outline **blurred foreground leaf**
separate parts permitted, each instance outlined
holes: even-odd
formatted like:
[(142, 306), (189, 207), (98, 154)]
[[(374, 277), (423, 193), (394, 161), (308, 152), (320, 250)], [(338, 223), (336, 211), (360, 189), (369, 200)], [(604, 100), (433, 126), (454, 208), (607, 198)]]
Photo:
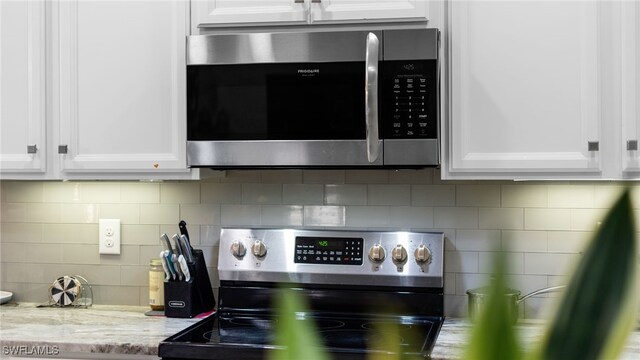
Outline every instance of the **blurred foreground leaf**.
[(304, 320), (299, 318), (297, 314), (304, 313), (308, 313), (304, 298), (290, 289), (283, 289), (278, 293), (277, 304), (277, 315), (279, 320), (276, 324), (276, 340), (275, 345), (282, 346), (284, 350), (270, 352), (269, 360), (328, 360), (329, 358), (323, 348), (314, 322), (308, 319)]
[(518, 341), (514, 325), (513, 314), (508, 310), (512, 308), (508, 303), (509, 299), (506, 295), (506, 282), (505, 278), (506, 266), (503, 253), (497, 253), (494, 268), (494, 280), (490, 287), (489, 293), (486, 301), (477, 315), (475, 326), (473, 327), (470, 340), (463, 358), (469, 360), (518, 360), (523, 358), (522, 348)]
[(617, 359), (635, 322), (636, 250), (635, 232), (629, 191), (626, 190), (609, 212), (583, 256), (575, 271), (541, 345), (535, 352), (533, 358), (546, 360), (565, 359)]

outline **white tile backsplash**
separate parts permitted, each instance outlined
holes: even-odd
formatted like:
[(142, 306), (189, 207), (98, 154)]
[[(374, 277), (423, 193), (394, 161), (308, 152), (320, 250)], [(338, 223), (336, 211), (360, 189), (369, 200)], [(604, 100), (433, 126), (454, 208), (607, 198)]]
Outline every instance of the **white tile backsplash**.
[[(161, 184), (160, 185), (160, 190), (159, 194), (161, 203), (173, 204), (177, 203), (182, 204), (199, 204), (201, 201), (201, 188), (205, 189), (207, 185), (212, 185), (203, 183), (202, 187), (199, 183), (180, 182), (172, 183), (166, 182)], [(205, 203), (208, 201), (203, 201), (201, 202)]]
[(368, 200), (367, 205), (407, 206), (411, 204), (411, 189), (410, 185), (368, 185), (367, 196)]
[(591, 208), (594, 206), (595, 192), (595, 185), (548, 185), (548, 207), (553, 208)]
[(177, 204), (140, 204), (140, 224), (177, 224), (176, 220), (180, 218), (180, 206)]
[(479, 208), (479, 228), (484, 229), (502, 229), (515, 230), (524, 228), (524, 213), (523, 209), (515, 208)]
[(453, 185), (413, 185), (411, 195), (411, 206), (430, 206), (439, 207), (454, 206), (456, 197), (456, 187)]
[(495, 251), (500, 249), (500, 232), (497, 230), (467, 230), (461, 229), (456, 231), (455, 249), (459, 251)]
[(500, 207), (500, 185), (456, 185), (456, 206), (487, 207)]
[(367, 205), (367, 185), (339, 184), (329, 184), (325, 186), (325, 204), (330, 205)]
[[(98, 204), (98, 212), (99, 218), (104, 218), (108, 219), (115, 218), (121, 220), (121, 225), (128, 224), (141, 224), (141, 206), (138, 204)], [(147, 208), (156, 206), (154, 205), (146, 205)]]
[[(203, 183), (201, 186), (201, 199), (202, 203), (227, 204), (238, 204), (242, 203), (242, 184), (236, 183)], [(176, 198), (182, 196), (182, 192), (172, 195)]]
[(141, 203), (150, 203), (152, 204), (160, 202), (160, 184), (156, 183), (148, 183), (126, 182), (121, 184), (121, 203), (132, 203), (136, 204)]
[(525, 213), (525, 224), (524, 228), (527, 230), (571, 230), (571, 209), (544, 209), (532, 208), (530, 209), (524, 209)]
[(306, 226), (317, 226), (340, 227), (345, 226), (345, 206), (304, 206), (304, 217), (303, 224)]
[(62, 208), (61, 217), (62, 215), (61, 223), (98, 223), (99, 215), (98, 206), (94, 204), (61, 204)]
[(284, 184), (282, 190), (283, 204), (302, 205), (324, 205), (324, 186), (320, 184)]
[[(16, 292), (18, 300), (45, 302), (48, 287), (56, 277), (80, 273), (92, 282), (96, 303), (148, 305), (148, 263), (163, 249), (158, 237), (164, 232), (170, 236), (178, 232), (177, 224), (182, 218), (187, 222), (193, 246), (204, 250), (213, 287), (219, 286), (216, 271), (220, 228), (225, 226), (244, 227), (260, 226), (395, 230), (443, 231), (445, 235), (445, 310), (448, 316), (466, 315), (466, 290), (488, 284), (496, 250), (506, 250), (509, 264), (509, 284), (524, 294), (541, 288), (567, 282), (567, 272), (574, 267), (600, 221), (623, 186), (617, 183), (538, 183), (442, 181), (438, 170), (285, 170), (227, 171), (217, 178), (191, 182), (167, 181), (160, 183), (116, 182), (77, 182), (1, 181), (0, 250), (2, 289)], [(97, 251), (98, 218), (121, 218), (122, 244), (120, 255), (99, 255)], [(525, 302), (522, 311), (530, 316), (542, 316), (549, 298), (541, 296)], [(635, 208), (640, 209), (640, 186), (633, 185)], [(636, 210), (635, 217), (640, 222), (640, 210)]]
[(282, 204), (282, 184), (242, 184), (242, 203), (247, 204)]
[(301, 227), (303, 224), (304, 215), (303, 210), (303, 206), (297, 205), (263, 205), (261, 211), (262, 225), (268, 226), (291, 227)]

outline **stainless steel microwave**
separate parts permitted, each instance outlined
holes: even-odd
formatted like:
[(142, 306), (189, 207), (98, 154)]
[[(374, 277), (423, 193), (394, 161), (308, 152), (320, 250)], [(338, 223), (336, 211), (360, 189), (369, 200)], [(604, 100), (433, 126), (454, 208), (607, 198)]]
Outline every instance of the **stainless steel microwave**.
[(187, 44), (187, 153), (189, 166), (219, 168), (260, 167), (421, 167), (439, 165), (439, 31), (435, 29), (404, 29), (399, 30), (286, 33), (253, 33), (189, 36)]

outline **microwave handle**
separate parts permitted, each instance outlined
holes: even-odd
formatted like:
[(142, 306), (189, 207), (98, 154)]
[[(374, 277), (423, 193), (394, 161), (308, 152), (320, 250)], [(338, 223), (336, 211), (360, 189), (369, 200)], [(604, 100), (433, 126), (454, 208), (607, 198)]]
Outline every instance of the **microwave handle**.
[(379, 48), (379, 41), (377, 37), (374, 33), (368, 33), (366, 40), (366, 59), (365, 64), (366, 68), (365, 77), (365, 108), (366, 130), (367, 158), (370, 163), (375, 162), (379, 154), (379, 140), (378, 117), (378, 70)]

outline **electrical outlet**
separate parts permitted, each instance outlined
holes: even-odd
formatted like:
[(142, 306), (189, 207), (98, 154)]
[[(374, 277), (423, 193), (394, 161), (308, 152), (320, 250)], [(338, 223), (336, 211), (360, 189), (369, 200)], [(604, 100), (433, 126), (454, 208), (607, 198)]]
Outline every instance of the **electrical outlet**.
[(99, 254), (120, 254), (120, 219), (99, 219)]

